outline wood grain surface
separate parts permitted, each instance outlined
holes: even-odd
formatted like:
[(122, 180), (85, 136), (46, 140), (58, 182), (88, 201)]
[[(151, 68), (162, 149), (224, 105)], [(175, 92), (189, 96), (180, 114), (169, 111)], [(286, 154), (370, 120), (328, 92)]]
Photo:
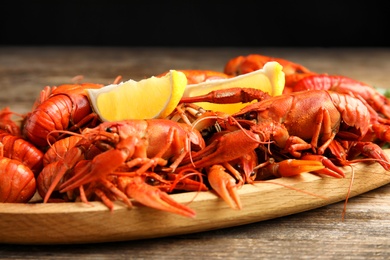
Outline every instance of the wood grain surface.
[[(0, 242), (0, 258), (22, 259), (33, 258), (47, 259), (75, 257), (79, 259), (132, 258), (177, 259), (207, 257), (213, 259), (257, 258), (264, 259), (387, 259), (390, 255), (390, 203), (390, 191), (389, 184), (350, 199), (347, 206), (346, 218), (342, 221), (341, 216), (344, 205), (343, 198), (338, 202), (308, 211), (252, 223), (248, 222), (231, 228), (221, 222), (220, 229), (215, 229), (186, 234), (172, 234), (172, 236), (118, 242), (57, 245), (26, 245), (12, 244), (11, 240)], [(74, 76), (83, 75), (85, 81), (110, 84), (119, 74), (125, 79), (140, 79), (172, 69), (202, 69), (223, 70), (224, 65), (230, 58), (251, 53), (258, 53), (288, 59), (300, 63), (314, 71), (345, 75), (368, 83), (378, 87), (387, 88), (390, 83), (390, 49), (353, 48), (349, 49), (315, 48), (167, 48), (124, 48), (52, 47), (0, 47), (0, 84), (2, 92), (0, 96), (0, 107), (9, 106), (20, 113), (29, 111), (40, 90), (47, 85), (56, 85), (71, 82)], [(37, 219), (20, 224), (33, 233), (43, 224), (52, 225), (55, 234), (59, 229), (61, 219), (55, 217), (48, 223)], [(110, 220), (87, 219), (82, 223), (75, 222), (72, 230), (77, 234), (88, 226), (103, 228)], [(1, 230), (12, 230), (9, 226), (15, 223), (13, 219), (2, 215)], [(282, 198), (274, 197), (261, 203), (278, 207)], [(378, 175), (385, 176), (380, 170), (363, 172), (372, 178), (377, 179)], [(220, 215), (215, 213), (212, 221), (225, 217), (230, 221), (228, 212)], [(166, 233), (163, 219), (157, 219), (161, 233)], [(336, 188), (326, 193), (338, 193)], [(0, 205), (0, 213), (7, 208)], [(98, 240), (91, 238), (92, 243)], [(292, 196), (290, 192), (284, 196)], [(73, 219), (70, 213), (68, 218)]]
[(0, 206), (0, 243), (27, 244), (71, 244), (124, 241), (187, 234), (247, 224), (285, 216), (317, 208), (347, 199), (390, 183), (390, 175), (378, 164), (359, 163), (355, 165), (353, 170), (349, 167), (345, 167), (346, 178), (322, 177), (307, 173), (291, 178), (283, 178), (245, 185), (238, 191), (243, 206), (242, 210), (233, 210), (220, 198), (212, 192), (192, 192), (170, 195), (174, 200), (191, 208), (196, 212), (196, 218), (188, 218), (148, 208), (138, 205), (130, 209), (118, 201), (113, 211), (108, 210), (101, 202), (92, 202), (91, 206), (84, 203), (34, 203), (28, 204), (6, 203)]

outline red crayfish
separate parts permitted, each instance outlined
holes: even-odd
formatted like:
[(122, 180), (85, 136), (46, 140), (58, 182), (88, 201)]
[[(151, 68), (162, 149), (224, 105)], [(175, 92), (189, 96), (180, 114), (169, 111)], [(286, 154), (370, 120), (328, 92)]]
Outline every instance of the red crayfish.
[[(190, 149), (195, 151), (204, 148), (204, 141), (199, 132), (188, 125), (168, 120), (154, 119), (150, 120), (131, 120), (119, 122), (105, 122), (94, 128), (85, 128), (81, 134), (81, 139), (65, 154), (64, 158), (47, 165), (38, 178), (39, 191), (46, 203), (56, 189), (61, 193), (79, 190), (78, 197), (86, 203), (91, 195), (97, 195), (109, 208), (113, 208), (110, 198), (122, 199), (131, 208), (130, 198), (148, 206), (190, 217), (196, 215), (193, 211), (184, 205), (180, 205), (170, 198), (165, 191), (147, 184), (145, 180), (149, 178), (157, 180), (164, 184), (182, 181), (177, 179), (171, 180), (172, 174), (183, 159), (189, 153)], [(98, 148), (98, 152), (89, 157), (86, 153), (92, 149)], [(162, 176), (149, 171), (160, 169)], [(199, 183), (197, 189), (203, 190), (207, 189)], [(51, 180), (48, 185), (46, 180)]]
[(168, 194), (177, 191), (203, 191), (212, 189), (233, 208), (242, 209), (241, 203), (237, 189), (242, 185), (273, 176), (293, 176), (306, 172), (310, 172), (341, 178), (345, 176), (343, 171), (338, 167), (360, 161), (359, 154), (381, 163), (385, 170), (390, 170), (390, 160), (378, 144), (390, 141), (390, 112), (388, 99), (366, 84), (341, 76), (318, 74), (301, 65), (283, 59), (253, 54), (234, 58), (227, 63), (223, 72), (195, 70), (180, 70), (186, 74), (190, 85), (209, 80), (228, 78), (262, 68), (266, 62), (277, 61), (282, 65), (286, 78), (286, 92), (275, 98), (263, 93), (255, 97), (244, 95), (248, 103), (251, 98), (259, 100), (231, 116), (215, 111), (205, 111), (191, 104), (193, 102), (239, 102), (235, 94), (242, 94), (232, 90), (220, 101), (213, 95), (182, 99), (174, 114), (165, 119), (135, 120), (102, 123), (92, 111), (84, 89), (89, 88), (99, 88), (104, 85), (91, 83), (62, 85), (57, 87), (46, 87), (33, 107), (33, 111), (25, 116), (20, 129), (10, 118), (12, 112), (7, 108), (0, 112), (0, 178), (9, 184), (8, 176), (20, 175), (24, 183), (10, 191), (0, 185), (0, 202), (28, 202), (36, 188), (44, 202), (57, 201), (84, 201), (99, 200), (112, 210), (114, 206), (113, 201), (120, 200), (131, 208), (133, 200), (150, 207), (194, 218), (195, 213), (192, 209), (173, 200)]
[(33, 111), (28, 114), (25, 119), (22, 131), (25, 138), (38, 147), (45, 150), (49, 145), (49, 143), (53, 143), (60, 138), (60, 134), (52, 131), (57, 130), (64, 130), (75, 131), (84, 127), (91, 126), (95, 126), (99, 123), (99, 119), (92, 111), (85, 88), (100, 88), (104, 85), (98, 84), (84, 83), (82, 84), (67, 84), (56, 87), (46, 87), (42, 92), (39, 100), (34, 104)]

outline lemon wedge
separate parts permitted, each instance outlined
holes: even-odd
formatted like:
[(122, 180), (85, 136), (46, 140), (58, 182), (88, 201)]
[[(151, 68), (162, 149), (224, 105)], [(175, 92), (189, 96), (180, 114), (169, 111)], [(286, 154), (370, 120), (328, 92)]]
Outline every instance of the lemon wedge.
[[(187, 85), (182, 97), (193, 97), (207, 94), (212, 91), (233, 88), (253, 88), (261, 90), (273, 96), (282, 95), (285, 83), (285, 76), (282, 65), (275, 61), (271, 61), (266, 63), (263, 68), (249, 73), (226, 79), (217, 79), (210, 81), (194, 84)], [(196, 104), (207, 110), (219, 111), (231, 114), (237, 112), (244, 107), (248, 105), (248, 103), (219, 104), (204, 102), (199, 102), (194, 104)]]
[(104, 121), (116, 121), (130, 119), (140, 119), (163, 118), (169, 115), (177, 106), (182, 96), (187, 85), (187, 79), (184, 73), (174, 70), (170, 70), (164, 77), (151, 77), (138, 81), (130, 80), (116, 84), (107, 85), (99, 89), (87, 89), (87, 93), (93, 110)]

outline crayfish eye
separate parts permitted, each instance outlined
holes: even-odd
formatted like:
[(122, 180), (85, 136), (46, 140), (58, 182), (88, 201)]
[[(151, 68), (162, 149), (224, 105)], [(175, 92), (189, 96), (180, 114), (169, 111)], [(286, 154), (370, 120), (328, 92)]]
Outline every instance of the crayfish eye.
[(152, 186), (156, 186), (160, 184), (160, 183), (161, 182), (156, 179), (152, 177), (148, 176), (147, 178), (146, 176), (145, 182), (148, 184)]
[(113, 133), (114, 131), (112, 127), (109, 127), (104, 130), (109, 133)]
[(243, 115), (244, 119), (248, 120), (252, 120), (257, 119), (257, 112), (251, 111), (253, 112), (249, 112)]

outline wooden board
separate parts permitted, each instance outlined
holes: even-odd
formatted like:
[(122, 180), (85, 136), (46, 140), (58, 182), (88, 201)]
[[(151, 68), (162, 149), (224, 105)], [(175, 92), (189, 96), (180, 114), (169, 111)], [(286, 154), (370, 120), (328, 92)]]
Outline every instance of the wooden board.
[[(198, 215), (193, 219), (180, 216), (137, 205), (131, 209), (126, 208), (123, 204), (117, 202), (113, 211), (109, 211), (106, 207), (99, 202), (94, 202), (90, 205), (82, 203), (52, 203), (22, 204), (6, 203), (0, 204), (0, 243), (27, 244), (71, 244), (120, 241), (153, 238), (191, 233), (236, 226), (280, 217), (313, 209), (337, 202), (345, 200), (350, 186), (352, 174), (350, 167), (345, 167), (346, 178), (340, 179), (328, 177), (321, 177), (307, 173), (295, 178), (282, 178), (272, 181), (261, 182), (254, 185), (244, 185), (239, 191), (243, 206), (243, 210), (234, 210), (212, 192), (197, 193), (193, 192), (170, 195), (177, 201), (181, 203), (187, 203)], [(378, 163), (358, 163), (353, 166), (354, 176), (350, 198), (390, 183), (390, 175)], [(340, 209), (340, 220), (342, 215), (342, 209)], [(277, 182), (284, 185), (278, 185), (273, 182)], [(346, 214), (348, 218), (348, 206)]]

